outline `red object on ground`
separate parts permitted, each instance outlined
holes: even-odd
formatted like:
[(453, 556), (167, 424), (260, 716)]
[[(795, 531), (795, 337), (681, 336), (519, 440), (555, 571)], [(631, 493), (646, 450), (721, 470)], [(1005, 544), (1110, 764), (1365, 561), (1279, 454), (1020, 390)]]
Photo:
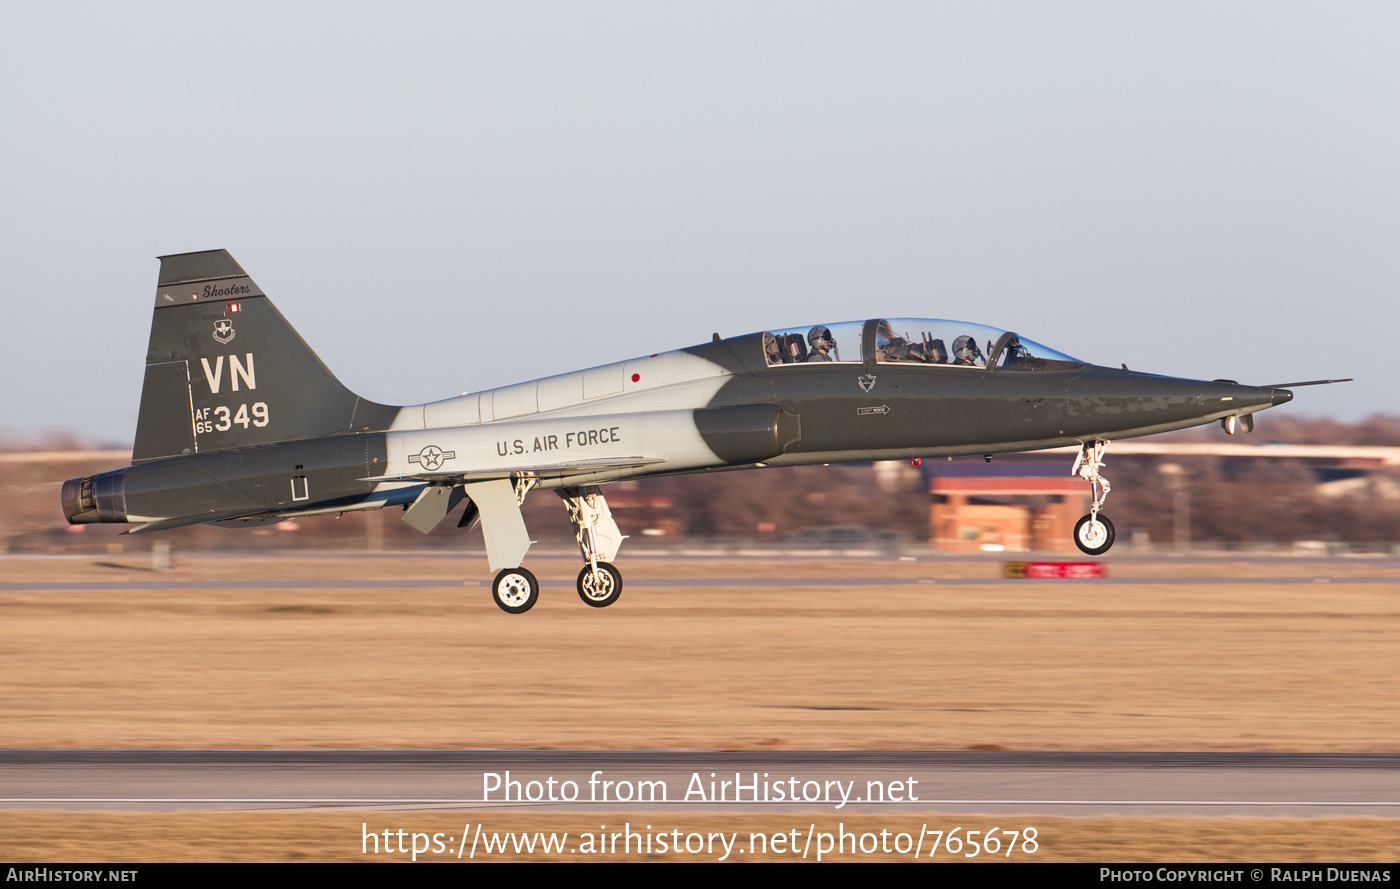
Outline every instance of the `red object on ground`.
[(1008, 562), (1005, 567), (1005, 576), (1010, 577), (1033, 579), (1098, 579), (1106, 577), (1103, 564), (1098, 562)]

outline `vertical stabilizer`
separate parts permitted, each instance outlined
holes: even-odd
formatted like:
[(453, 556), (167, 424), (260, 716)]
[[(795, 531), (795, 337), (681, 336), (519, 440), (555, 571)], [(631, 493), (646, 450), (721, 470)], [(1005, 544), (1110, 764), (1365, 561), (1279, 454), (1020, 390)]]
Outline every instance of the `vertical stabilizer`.
[(364, 400), (345, 389), (226, 250), (162, 256), (133, 457), (135, 461), (322, 436), (350, 431), (386, 429), (398, 409)]

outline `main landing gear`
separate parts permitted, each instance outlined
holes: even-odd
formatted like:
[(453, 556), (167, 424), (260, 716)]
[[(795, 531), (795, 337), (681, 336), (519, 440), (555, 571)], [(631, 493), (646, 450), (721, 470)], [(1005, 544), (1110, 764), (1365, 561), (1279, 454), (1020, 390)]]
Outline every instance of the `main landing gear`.
[(528, 611), (538, 602), (539, 590), (539, 582), (531, 572), (523, 568), (518, 567), (501, 570), (496, 576), (492, 588), (493, 599), (502, 610), (512, 614), (520, 614)]
[[(529, 611), (539, 599), (539, 582), (531, 572), (523, 568), (511, 568), (498, 572), (492, 586), (493, 599), (500, 608), (508, 613), (519, 614)], [(621, 575), (616, 567), (606, 561), (597, 561), (584, 566), (577, 579), (577, 589), (582, 602), (596, 608), (603, 608), (616, 602), (620, 596), (623, 584)]]
[(620, 597), (623, 584), (621, 574), (611, 563), (624, 539), (598, 486), (559, 488), (557, 492), (564, 502), (575, 530), (576, 538), (585, 564), (577, 579), (576, 587), (581, 600), (592, 607), (601, 608), (611, 605)]
[(1070, 472), (1078, 475), (1091, 483), (1093, 498), (1090, 514), (1084, 516), (1077, 522), (1073, 532), (1074, 542), (1081, 551), (1092, 556), (1102, 555), (1110, 549), (1115, 539), (1114, 526), (1106, 516), (1101, 515), (1102, 505), (1111, 488), (1108, 480), (1101, 475), (1103, 453), (1107, 445), (1107, 441), (1096, 441), (1083, 445)]
[(585, 604), (598, 608), (606, 607), (618, 600), (622, 589), (622, 579), (619, 571), (611, 563), (599, 561), (584, 566), (577, 579), (577, 589), (580, 597)]
[[(625, 536), (621, 534), (597, 485), (556, 489), (568, 511), (585, 564), (578, 576), (576, 585), (580, 600), (594, 608), (608, 607), (619, 599), (623, 586), (622, 575), (612, 563)], [(507, 567), (497, 573), (492, 586), (493, 599), (502, 610), (512, 614), (519, 614), (530, 610), (539, 599), (539, 582), (531, 572), (521, 567)], [(518, 505), (533, 484), (533, 480), (518, 480), (512, 488), (503, 492), (501, 497), (515, 507), (513, 515), (519, 521)], [(504, 552), (496, 563), (517, 564), (527, 546)], [(521, 522), (519, 535), (528, 541)], [(492, 538), (488, 536), (488, 555), (491, 550)], [(485, 500), (490, 491), (483, 491), (481, 497)], [(465, 515), (462, 524), (470, 524)]]

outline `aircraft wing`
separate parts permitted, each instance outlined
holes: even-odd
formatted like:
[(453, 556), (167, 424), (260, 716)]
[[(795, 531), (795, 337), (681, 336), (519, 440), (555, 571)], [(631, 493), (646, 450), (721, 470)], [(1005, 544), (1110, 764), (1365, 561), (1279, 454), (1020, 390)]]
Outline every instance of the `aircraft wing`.
[(411, 481), (449, 481), (468, 482), (507, 478), (519, 474), (531, 474), (539, 476), (560, 476), (622, 468), (640, 467), (665, 461), (658, 458), (622, 457), (580, 461), (560, 462), (477, 471), (445, 470), (369, 477), (361, 480), (376, 482)]
[(383, 482), (428, 482), (403, 515), (403, 520), (424, 533), (430, 533), (463, 498), (470, 498), (458, 524), (458, 528), (469, 528), (479, 520), (482, 524), (489, 564), (495, 568), (517, 566), (532, 543), (520, 510), (522, 496), (511, 477), (519, 475), (562, 477), (662, 463), (663, 459), (634, 456), (545, 463), (475, 471), (430, 471), (377, 477), (368, 480)]
[[(626, 457), (543, 464), (475, 472), (445, 471), (370, 477), (362, 480), (380, 482), (424, 482), (441, 481), (463, 483), (508, 478), (514, 474), (523, 473), (552, 476), (573, 475), (594, 471), (649, 465), (665, 461), (655, 458)], [(127, 535), (153, 532), (206, 523), (215, 523), (259, 516), (276, 515), (278, 510), (258, 509), (195, 514), (140, 524), (121, 533)]]

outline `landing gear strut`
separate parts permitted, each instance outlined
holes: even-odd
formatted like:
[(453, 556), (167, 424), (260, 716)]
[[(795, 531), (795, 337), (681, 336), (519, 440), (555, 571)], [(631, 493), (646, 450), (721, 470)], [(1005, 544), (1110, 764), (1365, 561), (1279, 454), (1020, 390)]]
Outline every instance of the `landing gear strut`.
[(1107, 552), (1113, 544), (1115, 537), (1114, 527), (1106, 516), (1101, 515), (1102, 505), (1111, 489), (1108, 480), (1101, 475), (1103, 453), (1107, 445), (1107, 441), (1095, 441), (1089, 444), (1084, 444), (1076, 458), (1071, 473), (1078, 475), (1091, 483), (1093, 499), (1090, 513), (1079, 520), (1074, 529), (1074, 542), (1080, 550), (1089, 555), (1096, 556)]
[(556, 491), (566, 505), (585, 564), (577, 579), (577, 589), (581, 600), (592, 607), (601, 608), (613, 604), (619, 598), (623, 584), (620, 572), (611, 564), (625, 536), (621, 534), (598, 486), (562, 487)]
[(492, 585), (493, 599), (500, 608), (509, 613), (518, 614), (528, 611), (537, 603), (540, 585), (533, 574), (519, 565), (532, 544), (519, 507), (536, 480), (530, 476), (465, 483), (462, 490), (470, 500), (458, 527), (470, 527), (477, 519), (481, 520), (489, 565), (494, 570), (499, 569)]

